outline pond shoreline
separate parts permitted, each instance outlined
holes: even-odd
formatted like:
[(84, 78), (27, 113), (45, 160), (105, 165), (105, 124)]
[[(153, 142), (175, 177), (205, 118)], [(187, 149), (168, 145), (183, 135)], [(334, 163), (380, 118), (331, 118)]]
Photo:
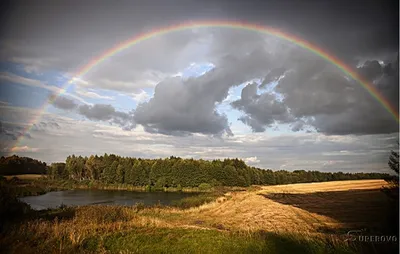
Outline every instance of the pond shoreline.
[(28, 196), (17, 198), (21, 201), (30, 205), (33, 210), (38, 210), (55, 209), (62, 207), (97, 205), (126, 206), (132, 206), (139, 204), (146, 206), (152, 206), (156, 205), (167, 206), (171, 206), (180, 202), (184, 199), (191, 199), (196, 198), (195, 196), (199, 195), (198, 193), (170, 192), (143, 192), (123, 190), (105, 190), (83, 189), (76, 189), (74, 190), (51, 191), (43, 195), (35, 196)]
[(105, 184), (100, 182), (86, 181), (80, 181), (80, 182), (69, 180), (54, 180), (48, 179), (43, 176), (35, 179), (21, 179), (17, 176), (0, 182), (4, 186), (10, 190), (16, 197), (36, 196), (45, 194), (52, 191), (77, 190), (113, 190), (141, 192), (171, 192), (194, 193), (204, 194), (217, 192), (240, 191), (244, 191), (248, 189), (244, 187), (212, 187), (208, 189), (201, 189), (198, 187), (185, 187), (181, 188), (175, 187), (169, 187), (157, 188), (146, 186), (136, 186), (125, 184)]

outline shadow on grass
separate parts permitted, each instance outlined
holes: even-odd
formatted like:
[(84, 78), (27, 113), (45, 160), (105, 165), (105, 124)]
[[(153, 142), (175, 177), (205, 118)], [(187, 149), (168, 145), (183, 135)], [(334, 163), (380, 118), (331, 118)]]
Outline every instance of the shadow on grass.
[(70, 220), (74, 218), (76, 211), (77, 210), (73, 207), (65, 207), (67, 208), (49, 209), (50, 210), (35, 211), (31, 217), (45, 220), (52, 221), (57, 218), (59, 220)]
[[(295, 253), (301, 254), (314, 253), (358, 253), (355, 249), (344, 243), (339, 245), (326, 242), (327, 241), (305, 239), (300, 236), (294, 235), (283, 235), (266, 232), (260, 232), (249, 234), (231, 233), (212, 230), (200, 230), (173, 228), (162, 228), (149, 230), (144, 228), (137, 228), (128, 233), (117, 233), (109, 235), (104, 238), (103, 247), (106, 250), (112, 252), (130, 251), (134, 250), (139, 253), (272, 253), (281, 254), (286, 253), (290, 254)], [(90, 239), (82, 245), (94, 252), (101, 246), (98, 246), (99, 242), (95, 239)]]
[(329, 217), (349, 226), (349, 230), (355, 227), (363, 227), (375, 232), (398, 232), (398, 229), (392, 227), (398, 223), (398, 203), (393, 202), (379, 189), (373, 190), (359, 190), (303, 193), (296, 194), (292, 193), (280, 193), (258, 194), (279, 203), (296, 207), (310, 212)]

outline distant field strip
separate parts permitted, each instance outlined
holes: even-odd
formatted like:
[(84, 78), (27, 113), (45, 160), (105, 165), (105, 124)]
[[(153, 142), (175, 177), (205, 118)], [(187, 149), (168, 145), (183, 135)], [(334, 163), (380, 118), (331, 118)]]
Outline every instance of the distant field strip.
[(11, 175), (3, 176), (8, 179), (8, 180), (13, 178), (14, 177), (15, 177), (22, 180), (32, 180), (37, 179), (42, 177), (46, 177), (45, 175), (37, 174), (24, 174), (20, 175)]

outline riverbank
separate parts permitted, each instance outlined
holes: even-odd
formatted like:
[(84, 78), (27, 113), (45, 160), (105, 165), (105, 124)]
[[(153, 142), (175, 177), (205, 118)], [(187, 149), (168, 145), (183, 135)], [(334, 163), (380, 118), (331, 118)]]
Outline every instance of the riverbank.
[(8, 193), (12, 196), (19, 198), (30, 196), (42, 195), (46, 193), (54, 191), (75, 190), (104, 190), (117, 191), (148, 192), (192, 193), (197, 195), (191, 196), (172, 201), (170, 206), (178, 208), (185, 208), (196, 207), (213, 201), (228, 192), (244, 191), (247, 189), (254, 189), (255, 187), (246, 188), (236, 187), (210, 187), (205, 189), (204, 186), (193, 188), (174, 188), (150, 189), (145, 187), (128, 185), (126, 184), (107, 184), (90, 181), (83, 181), (79, 182), (70, 180), (56, 180), (48, 179), (44, 176), (37, 176), (27, 175), (18, 176), (10, 176), (0, 181), (0, 184), (4, 192)]
[(15, 196), (20, 197), (41, 195), (51, 191), (82, 189), (101, 190), (122, 190), (140, 192), (174, 192), (197, 193), (206, 193), (236, 191), (244, 191), (248, 189), (244, 187), (214, 187), (207, 185), (208, 186), (192, 187), (168, 187), (158, 188), (147, 186), (135, 186), (127, 184), (106, 184), (102, 182), (85, 180), (84, 181), (64, 180), (55, 180), (47, 178), (45, 175), (16, 175), (4, 177), (0, 182), (2, 185), (9, 189)]
[(26, 250), (33, 250), (38, 253), (163, 253), (324, 253), (393, 253), (397, 243), (371, 243), (352, 241), (346, 241), (346, 233), (350, 230), (366, 228), (369, 235), (390, 235), (384, 231), (387, 207), (386, 197), (379, 189), (385, 185), (385, 181), (344, 181), (324, 183), (284, 185), (248, 189), (247, 191), (229, 192), (209, 203), (187, 209), (155, 206), (149, 207), (138, 205), (132, 207), (110, 206), (87, 206), (72, 208), (67, 208), (38, 212), (26, 217), (8, 228), (0, 238), (0, 248), (11, 253), (26, 253)]

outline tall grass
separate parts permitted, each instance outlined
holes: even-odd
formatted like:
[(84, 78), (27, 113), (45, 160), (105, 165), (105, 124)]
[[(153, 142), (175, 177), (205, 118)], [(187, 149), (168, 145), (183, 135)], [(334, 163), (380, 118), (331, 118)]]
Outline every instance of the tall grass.
[(62, 214), (63, 209), (58, 210), (52, 217), (42, 217), (16, 225), (0, 238), (0, 249), (5, 252), (14, 253), (25, 253), (29, 252), (42, 253), (147, 253), (354, 253), (355, 249), (345, 244), (329, 244), (323, 240), (317, 239), (308, 239), (300, 235), (287, 235), (263, 232), (222, 231), (213, 229), (189, 228), (169, 225), (148, 217), (142, 217), (135, 207), (88, 206), (75, 208), (72, 215)]

